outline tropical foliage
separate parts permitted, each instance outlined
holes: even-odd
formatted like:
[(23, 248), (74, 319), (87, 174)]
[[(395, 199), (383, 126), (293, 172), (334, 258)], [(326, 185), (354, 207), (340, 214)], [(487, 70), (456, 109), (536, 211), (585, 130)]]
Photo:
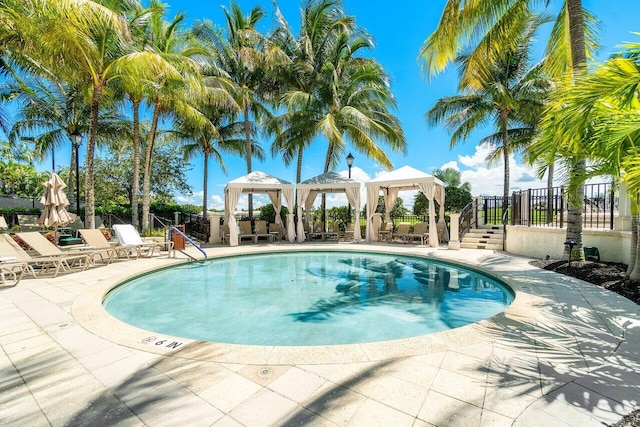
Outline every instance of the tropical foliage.
[[(325, 171), (334, 166), (348, 145), (390, 169), (391, 163), (381, 144), (403, 153), (406, 147), (398, 119), (391, 113), (395, 104), (388, 77), (380, 64), (364, 55), (374, 47), (370, 38), (343, 9), (339, 0), (314, 0), (304, 3), (298, 38), (293, 37), (287, 23), (277, 11), (277, 25), (270, 35), (257, 29), (267, 14), (258, 6), (245, 13), (232, 1), (224, 10), (225, 22), (219, 27), (210, 22), (199, 22), (189, 28), (182, 13), (168, 17), (166, 5), (154, 0), (145, 5), (137, 1), (120, 2), (7, 0), (0, 3), (0, 46), (4, 101), (16, 101), (19, 116), (13, 126), (3, 103), (0, 113), (0, 127), (10, 134), (13, 145), (22, 144), (25, 137), (33, 140), (38, 157), (70, 142), (70, 135), (83, 135), (85, 224), (92, 228), (96, 207), (104, 193), (96, 185), (98, 163), (103, 169), (102, 150), (121, 163), (119, 182), (131, 184), (124, 194), (114, 189), (112, 193), (127, 197), (133, 213), (142, 205), (141, 228), (147, 230), (152, 199), (166, 196), (155, 184), (155, 175), (171, 169), (152, 165), (159, 160), (159, 140), (169, 130), (181, 145), (186, 160), (198, 155), (204, 156), (205, 188), (211, 157), (224, 173), (224, 157), (230, 154), (245, 157), (248, 172), (252, 171), (252, 159), (264, 157), (257, 129), (264, 129), (276, 137), (271, 152), (286, 162), (292, 154), (298, 156), (301, 169), (302, 149), (318, 141), (327, 144)], [(131, 116), (124, 120), (114, 111), (127, 111)], [(206, 190), (202, 210), (207, 211)], [(68, 170), (74, 172), (75, 157)]]

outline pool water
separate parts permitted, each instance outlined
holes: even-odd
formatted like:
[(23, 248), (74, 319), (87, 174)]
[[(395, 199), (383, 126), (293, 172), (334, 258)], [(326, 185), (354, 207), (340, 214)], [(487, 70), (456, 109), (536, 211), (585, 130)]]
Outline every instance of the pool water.
[(104, 302), (105, 309), (117, 318), (132, 325), (158, 333), (206, 341), (241, 344), (290, 346), (347, 344), (390, 340), (428, 334), (463, 326), (497, 314), (512, 302), (512, 292), (496, 281), (467, 269), (421, 258), (382, 254), (343, 252), (297, 252), (231, 257), (166, 269), (131, 280), (110, 292)]

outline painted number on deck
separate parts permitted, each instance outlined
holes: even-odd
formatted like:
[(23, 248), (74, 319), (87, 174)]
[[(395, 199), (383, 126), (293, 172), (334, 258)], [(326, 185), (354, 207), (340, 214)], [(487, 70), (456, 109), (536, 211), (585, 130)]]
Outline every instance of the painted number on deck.
[(161, 346), (166, 348), (173, 349), (177, 348), (183, 344), (182, 342), (174, 341), (171, 340), (158, 338), (154, 336), (149, 336), (141, 340), (141, 343), (145, 345), (150, 345)]

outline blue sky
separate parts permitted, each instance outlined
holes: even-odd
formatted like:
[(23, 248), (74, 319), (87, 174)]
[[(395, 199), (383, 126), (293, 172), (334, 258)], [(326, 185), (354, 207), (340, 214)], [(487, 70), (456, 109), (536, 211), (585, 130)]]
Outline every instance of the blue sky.
[[(471, 183), (473, 195), (502, 194), (503, 165), (488, 167), (484, 162), (487, 148), (478, 146), (478, 141), (493, 130), (485, 129), (467, 141), (450, 150), (448, 133), (442, 127), (428, 127), (423, 115), (439, 98), (457, 94), (457, 72), (452, 68), (429, 81), (420, 73), (417, 57), (420, 46), (437, 25), (446, 0), (405, 0), (395, 3), (384, 0), (343, 0), (346, 12), (356, 17), (357, 23), (371, 34), (377, 46), (369, 55), (379, 61), (391, 77), (392, 89), (396, 97), (398, 106), (396, 111), (405, 132), (408, 149), (406, 155), (390, 154), (394, 169), (406, 165), (430, 173), (437, 168), (454, 167), (461, 171), (463, 180)], [(601, 49), (597, 59), (603, 60), (623, 42), (640, 40), (631, 31), (640, 31), (640, 0), (583, 0), (584, 6), (601, 20)], [(209, 171), (209, 207), (223, 209), (223, 191), (225, 183), (247, 173), (244, 159), (228, 155), (224, 159), (228, 172), (226, 176), (217, 165), (211, 163)], [(197, 0), (165, 0), (169, 5), (169, 15), (181, 11), (185, 12), (189, 22), (207, 18), (219, 25), (224, 26), (222, 5), (228, 6), (228, 1), (216, 2)], [(536, 180), (533, 171), (524, 165), (518, 157), (511, 161), (511, 190), (544, 187), (543, 183)], [(304, 153), (302, 180), (321, 174), (327, 145), (321, 141)], [(352, 175), (354, 179), (365, 181), (386, 172), (381, 166), (348, 147), (346, 152), (352, 151), (355, 159)], [(295, 165), (286, 168), (280, 159), (269, 157), (264, 162), (254, 161), (253, 170), (260, 170), (291, 182), (295, 182)], [(193, 168), (189, 174), (189, 182), (195, 191), (193, 196), (177, 195), (178, 201), (202, 204), (202, 159), (196, 158), (191, 161)], [(268, 14), (262, 23), (261, 30), (268, 31), (274, 26), (272, 0), (236, 0), (247, 14), (254, 5), (261, 5)], [(300, 1), (280, 0), (278, 5), (285, 17), (294, 28), (298, 27)], [(342, 197), (329, 197), (329, 204), (346, 204)], [(346, 175), (347, 171), (346, 161), (335, 170)], [(561, 1), (553, 0), (550, 7), (557, 8)], [(401, 194), (407, 205), (412, 196)], [(263, 140), (264, 147), (268, 152), (270, 140)], [(258, 197), (256, 205), (269, 202)], [(546, 37), (540, 34), (542, 46)], [(244, 207), (245, 200), (237, 208)]]

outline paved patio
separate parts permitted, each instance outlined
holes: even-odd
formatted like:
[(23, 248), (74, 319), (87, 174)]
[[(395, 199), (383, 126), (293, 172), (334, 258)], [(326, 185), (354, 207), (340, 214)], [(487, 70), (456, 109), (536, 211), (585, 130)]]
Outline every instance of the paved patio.
[(207, 248), (209, 255), (217, 256), (267, 250), (354, 249), (414, 254), (462, 263), (502, 278), (516, 290), (515, 302), (503, 313), (490, 319), (446, 332), (403, 340), (357, 345), (303, 348), (226, 345), (161, 336), (126, 325), (109, 316), (100, 305), (104, 293), (120, 280), (147, 270), (186, 261), (164, 257), (120, 262), (54, 278), (24, 279), (17, 287), (0, 287), (0, 424), (13, 426), (80, 425), (102, 426), (117, 425), (261, 426), (274, 425), (364, 426), (596, 426), (613, 423), (640, 405), (640, 308), (626, 299), (586, 283), (529, 266), (527, 259), (489, 251), (432, 249), (418, 246), (318, 243), (301, 245), (281, 243)]

